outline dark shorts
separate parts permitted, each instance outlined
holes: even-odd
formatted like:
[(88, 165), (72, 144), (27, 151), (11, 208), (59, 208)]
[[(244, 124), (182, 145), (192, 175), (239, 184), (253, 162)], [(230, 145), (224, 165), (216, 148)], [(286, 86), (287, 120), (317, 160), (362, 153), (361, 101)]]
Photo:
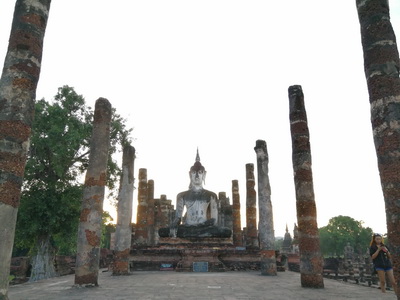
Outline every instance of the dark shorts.
[(392, 270), (394, 268), (390, 267), (387, 267), (383, 268), (379, 267), (375, 267), (375, 270), (378, 271), (386, 271), (384, 272)]

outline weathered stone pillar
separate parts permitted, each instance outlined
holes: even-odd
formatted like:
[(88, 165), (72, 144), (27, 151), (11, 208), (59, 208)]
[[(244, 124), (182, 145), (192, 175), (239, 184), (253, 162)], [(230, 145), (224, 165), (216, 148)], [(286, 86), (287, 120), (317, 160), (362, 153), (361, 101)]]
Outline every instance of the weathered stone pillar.
[(139, 245), (143, 245), (147, 243), (148, 236), (147, 221), (147, 213), (148, 205), (147, 200), (148, 194), (147, 171), (147, 169), (141, 168), (139, 171), (138, 195), (137, 219), (136, 225), (135, 240), (135, 244)]
[(147, 214), (147, 218), (148, 238), (148, 245), (154, 246), (155, 242), (155, 209), (154, 188), (154, 180), (148, 180), (148, 185), (147, 189), (148, 193), (147, 200), (148, 205)]
[(89, 163), (85, 179), (81, 209), (80, 221), (78, 231), (77, 249), (75, 279), (75, 284), (80, 285), (98, 285), (98, 277), (100, 253), (100, 249), (102, 218), (104, 196), (107, 177), (106, 173), (107, 169), (108, 153), (110, 141), (110, 128), (112, 112), (111, 105), (107, 99), (99, 98), (96, 102), (95, 106), (92, 137), (91, 138)]
[(255, 185), (254, 168), (254, 164), (250, 163), (246, 165), (246, 186), (247, 190), (246, 199), (246, 247), (255, 248), (259, 247), (258, 241), (257, 226), (256, 213), (257, 215), (256, 200), (257, 202), (256, 196)]
[(294, 174), (298, 226), (300, 261), (301, 285), (305, 287), (320, 288), (324, 287), (322, 274), (323, 268), (323, 261), (320, 250), (319, 237), (316, 212), (316, 206), (314, 196), (311, 161), (311, 152), (309, 140), (309, 134), (306, 111), (304, 104), (304, 97), (301, 86), (297, 85), (289, 87), (289, 95), (290, 117), (292, 144), (292, 155)]
[(218, 197), (220, 207), (219, 212), (219, 219), (218, 226), (222, 227), (226, 227), (232, 230), (233, 223), (232, 218), (232, 207), (230, 204), (229, 198), (226, 197), (226, 192), (219, 192)]
[(37, 0), (31, 1), (17, 0), (15, 6), (7, 53), (5, 58), (0, 81), (0, 185), (0, 218), (1, 222), (0, 235), (0, 299), (7, 299), (10, 267), (18, 208), (20, 204), (20, 197), (27, 156), (29, 149), (31, 130), (35, 108), (36, 90), (40, 74), (44, 39), (50, 7), (51, 0), (41, 1)]
[(170, 200), (168, 200), (166, 195), (162, 194), (160, 197), (160, 210), (161, 218), (160, 216), (161, 226), (163, 227), (167, 227), (171, 224), (173, 216), (173, 206), (171, 203), (173, 202)]
[(277, 270), (275, 252), (275, 240), (273, 218), (273, 214), (271, 198), (271, 190), (268, 173), (268, 165), (269, 161), (266, 142), (262, 140), (257, 140), (256, 145), (254, 149), (256, 153), (257, 159), (258, 197), (259, 219), (259, 223), (258, 227), (261, 257), (261, 275), (270, 275), (277, 276)]
[(233, 201), (232, 205), (233, 211), (233, 242), (234, 246), (243, 246), (242, 238), (241, 221), (240, 202), (240, 198), (238, 180), (232, 180), (232, 197)]
[(115, 235), (115, 245), (113, 271), (113, 275), (125, 275), (129, 274), (129, 257), (131, 245), (132, 230), (131, 226), (132, 218), (133, 196), (134, 184), (134, 170), (135, 148), (129, 145), (123, 148), (122, 174), (121, 175), (118, 199), (117, 218), (117, 223)]
[(389, 0), (356, 0), (361, 31), (361, 35), (364, 57), (364, 69), (368, 87), (371, 112), (371, 119), (375, 146), (376, 150), (381, 183), (385, 204), (388, 239), (392, 245), (391, 250), (394, 266), (394, 273), (398, 286), (400, 300), (400, 207), (399, 203), (400, 195), (400, 80), (399, 76), (400, 62), (396, 39), (390, 19), (389, 8)]
[(155, 242), (155, 246), (156, 245), (159, 243), (159, 239), (160, 237), (158, 233), (159, 229), (163, 227), (167, 227), (171, 225), (169, 224), (166, 225), (168, 226), (161, 226), (161, 203), (160, 199), (155, 198), (157, 199), (154, 200), (155, 210), (155, 230), (154, 228), (155, 234), (154, 238)]
[(225, 223), (225, 219), (224, 208), (225, 210), (226, 193), (224, 192), (219, 192), (218, 197), (217, 204), (218, 202), (218, 220), (216, 220), (216, 225), (222, 227), (223, 227)]

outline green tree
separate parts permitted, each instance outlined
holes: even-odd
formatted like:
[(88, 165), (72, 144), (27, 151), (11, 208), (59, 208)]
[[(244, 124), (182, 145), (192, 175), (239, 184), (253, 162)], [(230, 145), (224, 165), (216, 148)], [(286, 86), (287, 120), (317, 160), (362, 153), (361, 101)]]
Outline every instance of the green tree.
[(344, 252), (344, 247), (349, 243), (354, 249), (355, 253), (362, 254), (368, 246), (372, 235), (372, 229), (368, 227), (363, 227), (363, 222), (354, 220), (353, 218), (346, 216), (339, 215), (330, 219), (327, 226), (319, 228), (321, 251), (324, 256), (343, 256)]
[(115, 232), (116, 228), (116, 224), (112, 223), (113, 219), (108, 212), (103, 212), (102, 221), (102, 231), (101, 248), (103, 248), (110, 249), (111, 243), (111, 234)]
[(280, 250), (282, 248), (283, 242), (283, 238), (275, 238), (274, 247), (275, 250)]
[[(32, 280), (54, 276), (53, 259), (55, 253), (70, 254), (74, 253), (76, 249), (76, 238), (79, 219), (83, 182), (83, 175), (88, 166), (89, 152), (89, 146), (92, 130), (93, 111), (85, 102), (84, 98), (76, 93), (73, 88), (65, 86), (60, 88), (52, 104), (43, 99), (37, 102), (35, 106), (35, 120), (33, 124), (31, 147), (26, 168), (20, 207), (17, 221), (16, 236), (15, 242), (17, 247), (29, 248), (34, 255)], [(114, 191), (120, 172), (117, 163), (111, 155), (120, 150), (120, 145), (130, 142), (129, 137), (131, 130), (126, 128), (125, 121), (113, 109), (111, 141), (108, 164), (108, 178), (107, 185), (110, 191)]]

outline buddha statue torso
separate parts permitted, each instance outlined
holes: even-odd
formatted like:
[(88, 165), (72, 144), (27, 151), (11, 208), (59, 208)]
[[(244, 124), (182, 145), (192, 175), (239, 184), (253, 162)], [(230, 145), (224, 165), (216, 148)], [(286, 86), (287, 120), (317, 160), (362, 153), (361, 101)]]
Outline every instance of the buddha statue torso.
[(178, 194), (177, 198), (177, 202), (176, 215), (179, 219), (182, 215), (185, 205), (187, 210), (185, 215), (183, 225), (196, 225), (205, 224), (209, 220), (214, 220), (213, 224), (218, 218), (218, 213), (217, 198), (216, 194), (204, 189), (199, 190), (191, 190)]

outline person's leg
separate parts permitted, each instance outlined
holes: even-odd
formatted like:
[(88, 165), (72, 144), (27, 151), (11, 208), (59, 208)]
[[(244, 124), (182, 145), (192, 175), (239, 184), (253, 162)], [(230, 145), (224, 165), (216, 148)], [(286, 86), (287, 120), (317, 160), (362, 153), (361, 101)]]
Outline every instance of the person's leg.
[(383, 270), (377, 270), (378, 277), (380, 282), (380, 286), (382, 293), (385, 293), (386, 292), (385, 287), (385, 271)]
[(393, 270), (393, 269), (387, 271), (386, 272), (388, 276), (388, 278), (393, 288), (396, 295), (398, 295), (397, 292), (397, 284), (394, 277)]

